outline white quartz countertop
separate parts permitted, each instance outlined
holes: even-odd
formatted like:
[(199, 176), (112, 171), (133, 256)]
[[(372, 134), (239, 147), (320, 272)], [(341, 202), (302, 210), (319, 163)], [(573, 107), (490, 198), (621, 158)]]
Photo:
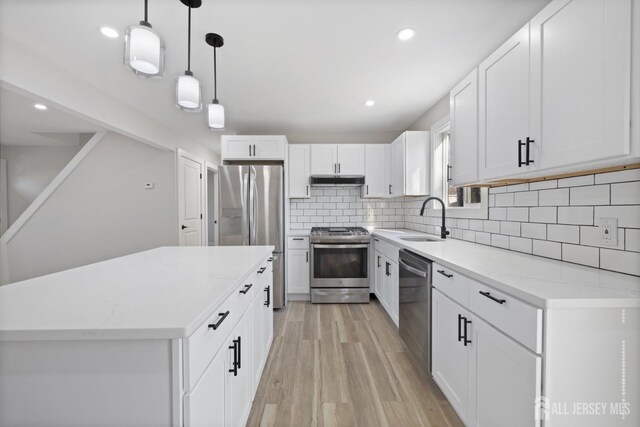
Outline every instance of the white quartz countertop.
[(622, 274), (515, 252), (454, 239), (448, 239), (435, 242), (419, 242), (403, 241), (401, 237), (420, 236), (440, 237), (409, 230), (392, 230), (378, 229), (371, 232), (374, 237), (380, 238), (425, 257), (478, 281), (486, 284), (536, 306), (544, 308), (575, 308), (612, 307), (623, 308), (640, 307), (640, 277)]
[(241, 247), (163, 247), (101, 262), (0, 287), (0, 340), (114, 339), (167, 339), (188, 337), (243, 281), (274, 250), (272, 246)]

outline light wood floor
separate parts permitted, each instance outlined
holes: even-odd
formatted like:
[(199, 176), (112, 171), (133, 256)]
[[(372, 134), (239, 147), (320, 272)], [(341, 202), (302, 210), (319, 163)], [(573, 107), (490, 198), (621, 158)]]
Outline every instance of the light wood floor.
[(384, 426), (459, 426), (463, 425), (436, 385), (414, 366), (409, 359), (397, 330), (377, 300), (372, 300), (371, 304), (345, 305), (313, 305), (301, 302), (292, 302), (284, 309), (274, 312), (274, 340), (248, 421), (248, 426), (361, 426), (365, 427)]

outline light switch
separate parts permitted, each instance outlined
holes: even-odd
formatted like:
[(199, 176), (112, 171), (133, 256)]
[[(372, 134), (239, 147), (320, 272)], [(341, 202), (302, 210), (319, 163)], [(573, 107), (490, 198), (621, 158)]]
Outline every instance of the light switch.
[(145, 189), (154, 189), (155, 184), (152, 182), (148, 183), (145, 183), (144, 186)]
[(615, 218), (600, 218), (599, 222), (601, 239), (603, 244), (605, 244), (613, 246), (617, 246), (617, 238), (618, 234), (617, 219)]

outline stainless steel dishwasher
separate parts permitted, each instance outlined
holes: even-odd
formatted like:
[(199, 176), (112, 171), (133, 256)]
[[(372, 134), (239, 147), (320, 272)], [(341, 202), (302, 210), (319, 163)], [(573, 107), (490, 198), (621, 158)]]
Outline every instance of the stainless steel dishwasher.
[(399, 251), (399, 332), (411, 355), (427, 374), (430, 375), (431, 369), (431, 306), (432, 262), (405, 249)]

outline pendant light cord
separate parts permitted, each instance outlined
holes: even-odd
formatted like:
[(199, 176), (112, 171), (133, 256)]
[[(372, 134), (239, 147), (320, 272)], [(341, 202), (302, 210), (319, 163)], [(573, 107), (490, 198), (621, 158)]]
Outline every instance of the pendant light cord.
[(216, 54), (216, 47), (214, 47), (214, 100), (217, 100), (217, 73)]
[(144, 21), (147, 22), (148, 22), (148, 0), (145, 0), (144, 3), (144, 9), (145, 7), (144, 16)]
[(190, 71), (190, 63), (191, 43), (191, 6), (189, 6), (188, 15), (188, 63), (187, 70)]

